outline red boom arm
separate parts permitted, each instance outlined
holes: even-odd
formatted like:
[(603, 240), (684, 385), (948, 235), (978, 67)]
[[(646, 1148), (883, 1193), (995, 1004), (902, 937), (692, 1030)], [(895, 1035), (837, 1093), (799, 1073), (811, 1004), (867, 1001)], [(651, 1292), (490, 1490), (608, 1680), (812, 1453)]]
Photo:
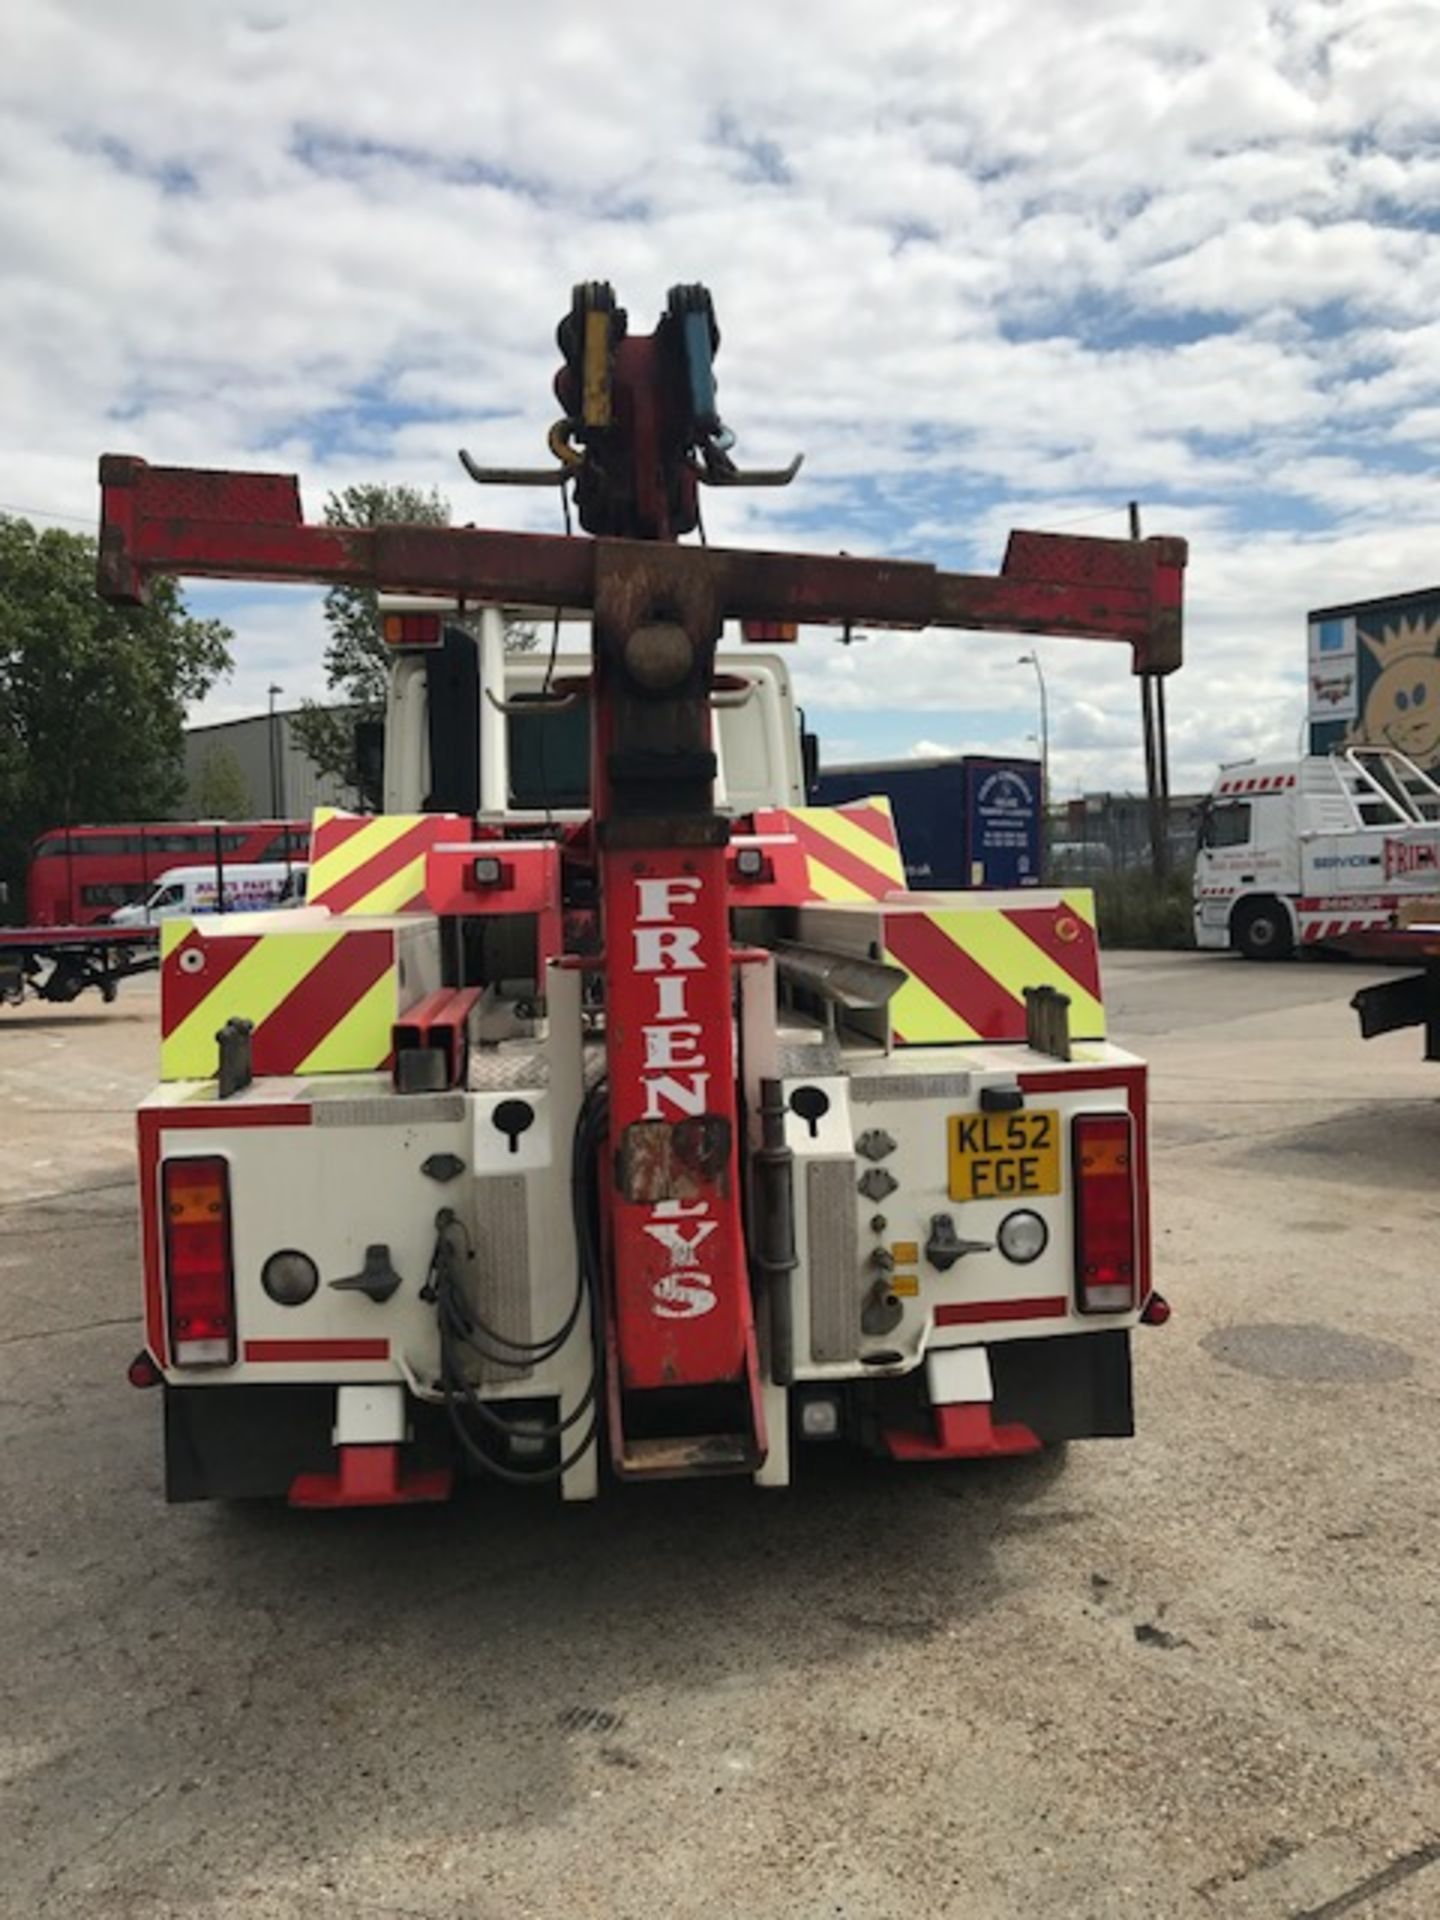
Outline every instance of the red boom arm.
[[(102, 512), (98, 585), (103, 598), (137, 602), (153, 574), (357, 585), (514, 605), (590, 610), (602, 551), (620, 568), (646, 569), (658, 543), (519, 534), (466, 528), (399, 526), (351, 530), (305, 524), (295, 477), (153, 466), (137, 458), (110, 454), (101, 459)], [(1181, 605), (1186, 543), (1172, 536), (1133, 541), (1015, 531), (999, 576), (948, 573), (920, 563), (694, 547), (681, 550), (686, 571), (706, 584), (723, 617), (919, 629), (930, 626), (1128, 641), (1134, 672), (1170, 673), (1182, 663)]]

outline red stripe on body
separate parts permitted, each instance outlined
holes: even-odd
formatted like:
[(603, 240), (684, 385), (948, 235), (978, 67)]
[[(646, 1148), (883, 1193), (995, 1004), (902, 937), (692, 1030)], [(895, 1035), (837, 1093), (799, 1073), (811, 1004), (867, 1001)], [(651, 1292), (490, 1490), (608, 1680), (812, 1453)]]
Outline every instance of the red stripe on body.
[(343, 913), (387, 880), (394, 877), (419, 854), (425, 852), (439, 837), (444, 824), (439, 816), (430, 816), (417, 822), (348, 874), (326, 887), (315, 896), (315, 904), (323, 905), (333, 913)]
[(1070, 1303), (1064, 1295), (979, 1302), (968, 1302), (936, 1306), (934, 1322), (938, 1325), (966, 1325), (992, 1321), (997, 1322), (1062, 1317), (1067, 1315)]
[[(1006, 908), (1001, 914), (1023, 933), (1085, 992), (1098, 1001), (1102, 998), (1098, 944), (1095, 934), (1072, 908)], [(1082, 929), (1077, 937), (1069, 941), (1061, 940), (1057, 928), (1061, 915), (1067, 915)]]
[(805, 854), (816, 858), (838, 875), (862, 890), (866, 898), (878, 900), (903, 886), (903, 882), (867, 865), (843, 847), (828, 839), (807, 823), (792, 816), (795, 836)]
[(390, 1348), (388, 1338), (352, 1338), (318, 1339), (266, 1339), (248, 1340), (243, 1343), (243, 1359), (248, 1362), (304, 1362), (388, 1360)]
[[(164, 959), (162, 971), (162, 1035), (168, 1037), (224, 980), (258, 943), (259, 934), (205, 939), (192, 930)], [(180, 966), (181, 956), (196, 952), (204, 959), (204, 966), (192, 971)]]
[(256, 1028), (251, 1042), (255, 1073), (262, 1074), (290, 1074), (386, 972), (394, 957), (394, 943), (389, 932), (373, 929), (346, 932), (324, 958)]
[(885, 940), (890, 955), (938, 998), (971, 1025), (983, 1040), (1023, 1039), (1026, 1031), (1025, 1007), (971, 956), (944, 935), (927, 917), (897, 914), (886, 919)]

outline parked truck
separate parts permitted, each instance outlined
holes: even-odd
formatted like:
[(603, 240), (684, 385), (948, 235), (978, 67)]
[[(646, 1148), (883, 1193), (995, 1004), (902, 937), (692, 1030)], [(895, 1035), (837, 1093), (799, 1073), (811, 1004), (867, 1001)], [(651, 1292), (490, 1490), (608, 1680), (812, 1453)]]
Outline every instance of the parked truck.
[(886, 796), (893, 811), (908, 884), (915, 889), (1009, 888), (1039, 886), (1042, 876), (1042, 787), (1039, 761), (982, 755), (912, 757), (903, 760), (839, 765), (822, 769), (812, 786), (812, 799), (822, 804), (841, 804), (875, 795)]
[(1399, 917), (1440, 896), (1440, 782), (1414, 761), (1394, 748), (1346, 748), (1293, 761), (1235, 763), (1221, 768), (1205, 809), (1193, 880), (1194, 939), (1201, 949), (1234, 949), (1250, 959), (1283, 959), (1301, 947), (1335, 944), (1393, 927)]
[[(156, 572), (344, 583), (432, 598), (383, 621), (392, 652), (380, 815), (317, 817), (305, 907), (162, 927), (161, 1081), (138, 1115), (145, 1341), (130, 1378), (162, 1390), (169, 1498), (274, 1494), (313, 1508), (444, 1498), (463, 1472), (593, 1498), (602, 1479), (734, 1474), (784, 1486), (796, 1445), (846, 1440), (901, 1462), (1011, 1454), (1132, 1429), (1131, 1334), (1168, 1312), (1152, 1281), (1145, 1066), (1107, 1037), (1092, 911), (1084, 896), (1027, 890), (907, 895), (884, 798), (842, 808), (806, 806), (789, 678), (779, 655), (716, 649), (726, 621), (984, 628), (1121, 640), (1141, 671), (1178, 667), (1183, 544), (1015, 533), (999, 577), (952, 575), (921, 565), (678, 545), (698, 524), (698, 485), (783, 484), (796, 470), (738, 471), (714, 401), (714, 317), (704, 288), (675, 288), (653, 334), (631, 333), (607, 286), (580, 286), (562, 326), (555, 466), (530, 475), (464, 461), (475, 480), (567, 485), (584, 533), (560, 538), (457, 527), (332, 528), (305, 523), (292, 477), (155, 468), (121, 455), (102, 460), (101, 592), (134, 600)], [(552, 651), (506, 660), (503, 608), (556, 613)], [(560, 612), (590, 615), (584, 652), (559, 648)]]

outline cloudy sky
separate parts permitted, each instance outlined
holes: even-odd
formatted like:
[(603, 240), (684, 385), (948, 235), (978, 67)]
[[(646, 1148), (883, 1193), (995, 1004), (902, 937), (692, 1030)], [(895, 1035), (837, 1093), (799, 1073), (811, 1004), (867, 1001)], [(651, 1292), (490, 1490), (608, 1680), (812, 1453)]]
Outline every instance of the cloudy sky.
[[(392, 478), (440, 486), (466, 520), (550, 527), (555, 495), (474, 491), (454, 460), (462, 442), (486, 459), (539, 462), (552, 413), (553, 329), (576, 279), (608, 278), (642, 330), (674, 281), (707, 281), (722, 323), (721, 404), (749, 464), (807, 455), (790, 493), (708, 497), (711, 541), (895, 554), (991, 572), (1012, 524), (1121, 535), (1134, 497), (1148, 530), (1189, 537), (1187, 665), (1169, 689), (1176, 786), (1207, 786), (1217, 758), (1294, 749), (1302, 719), (1306, 608), (1435, 582), (1440, 426), (1439, 7), (1424, 0), (823, 0), (608, 0), (224, 0), (7, 0), (0, 21), (0, 507), (93, 525), (97, 453), (297, 471), (312, 516), (334, 485)], [(1020, 750), (1037, 727), (1034, 674), (1004, 636), (888, 635), (847, 651), (817, 631), (795, 656), (801, 691), (831, 761), (937, 749)], [(1122, 649), (1055, 640), (1039, 647), (1049, 684), (1056, 795), (1140, 783), (1138, 696)], [(291, 697), (321, 693), (319, 609), (306, 593), (195, 587), (191, 599), (236, 627), (236, 673), (205, 705), (214, 718), (256, 709), (272, 679)]]

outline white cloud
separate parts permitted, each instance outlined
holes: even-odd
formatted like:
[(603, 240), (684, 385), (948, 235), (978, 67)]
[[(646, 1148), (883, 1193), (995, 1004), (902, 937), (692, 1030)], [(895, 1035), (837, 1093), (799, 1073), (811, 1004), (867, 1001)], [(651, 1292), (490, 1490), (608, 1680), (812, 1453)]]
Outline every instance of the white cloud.
[[(313, 514), (330, 486), (386, 477), (444, 488), (462, 518), (551, 526), (554, 496), (513, 492), (478, 500), (453, 463), (462, 442), (492, 461), (543, 460), (555, 323), (576, 278), (609, 275), (639, 326), (648, 326), (671, 282), (700, 277), (714, 288), (722, 330), (721, 396), (746, 460), (770, 464), (803, 447), (808, 465), (792, 494), (710, 499), (712, 540), (910, 554), (956, 567), (994, 569), (1011, 523), (1121, 534), (1126, 499), (1143, 499), (1147, 529), (1190, 536), (1189, 664), (1169, 690), (1176, 785), (1204, 784), (1219, 756), (1292, 747), (1300, 718), (1304, 611), (1312, 604), (1429, 582), (1436, 515), (1424, 460), (1440, 433), (1440, 254), (1432, 5), (1343, 0), (1031, 1), (878, 8), (863, 0), (734, 1), (724, 9), (615, 0), (602, 17), (554, 0), (513, 8), (494, 0), (265, 0), (132, 0), (122, 16), (98, 0), (29, 0), (0, 67), (0, 501), (88, 518), (102, 447), (195, 464), (294, 468)], [(891, 635), (848, 651), (814, 635), (799, 652), (800, 689), (831, 744), (1023, 743), (1034, 726), (1032, 679), (1005, 637)], [(1138, 701), (1122, 649), (1045, 643), (1056, 788), (1139, 782)], [(319, 687), (316, 603), (227, 596), (240, 638), (237, 676), (207, 704), (216, 713)]]

